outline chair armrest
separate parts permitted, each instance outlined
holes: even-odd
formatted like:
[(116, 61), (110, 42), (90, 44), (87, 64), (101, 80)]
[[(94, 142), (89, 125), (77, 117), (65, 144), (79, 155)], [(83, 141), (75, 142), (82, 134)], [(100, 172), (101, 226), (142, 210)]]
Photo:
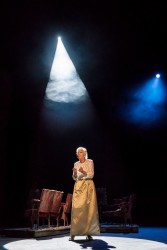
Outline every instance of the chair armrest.
[(41, 201), (38, 199), (32, 199), (32, 203), (33, 202), (39, 203)]
[(108, 211), (117, 210), (119, 207), (119, 205), (104, 205), (106, 206), (102, 206), (101, 210), (104, 211)]
[(32, 210), (34, 208), (38, 208), (40, 203), (40, 200), (38, 199), (32, 199), (31, 202), (32, 206)]

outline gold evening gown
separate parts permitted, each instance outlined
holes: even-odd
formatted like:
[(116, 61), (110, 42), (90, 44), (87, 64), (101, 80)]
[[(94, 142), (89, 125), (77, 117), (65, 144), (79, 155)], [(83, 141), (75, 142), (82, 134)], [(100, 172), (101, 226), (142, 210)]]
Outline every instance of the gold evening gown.
[(83, 170), (87, 172), (87, 176), (85, 177), (81, 172), (77, 171), (77, 178), (74, 178), (74, 174), (72, 178), (76, 181), (74, 186), (72, 203), (71, 220), (71, 227), (70, 232), (71, 236), (82, 235), (95, 235), (100, 234), (99, 219), (97, 202), (95, 185), (94, 184), (93, 180), (94, 172), (94, 165), (92, 160), (88, 159), (83, 163), (79, 162), (79, 161), (74, 164), (74, 168), (78, 169), (82, 166)]

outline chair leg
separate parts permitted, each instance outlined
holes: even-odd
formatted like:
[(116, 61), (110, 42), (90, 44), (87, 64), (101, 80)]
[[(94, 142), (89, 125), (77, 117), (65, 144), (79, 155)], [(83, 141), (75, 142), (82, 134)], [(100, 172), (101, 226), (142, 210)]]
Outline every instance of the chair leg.
[(66, 214), (64, 214), (64, 227), (66, 224)]
[(33, 218), (33, 214), (30, 219), (30, 228), (33, 229), (34, 219)]
[(65, 212), (64, 221), (64, 226), (67, 225), (68, 226), (69, 225), (68, 222), (68, 217), (66, 213)]
[(50, 227), (50, 215), (48, 215), (48, 227)]
[(37, 229), (39, 229), (39, 216), (38, 214), (37, 223)]
[(68, 220), (68, 214), (66, 214), (66, 219), (67, 227), (69, 225)]

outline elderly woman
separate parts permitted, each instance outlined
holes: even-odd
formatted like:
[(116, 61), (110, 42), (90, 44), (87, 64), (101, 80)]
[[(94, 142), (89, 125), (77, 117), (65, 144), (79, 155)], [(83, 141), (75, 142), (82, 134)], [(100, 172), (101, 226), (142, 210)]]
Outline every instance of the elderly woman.
[(73, 193), (72, 207), (71, 216), (71, 223), (70, 236), (69, 240), (73, 241), (75, 236), (85, 235), (87, 240), (91, 240), (93, 239), (91, 235), (95, 235), (100, 234), (99, 220), (95, 186), (93, 181), (94, 173), (94, 165), (93, 160), (89, 159), (86, 148), (80, 147), (75, 151), (79, 160), (74, 165), (73, 172), (72, 176), (75, 182)]

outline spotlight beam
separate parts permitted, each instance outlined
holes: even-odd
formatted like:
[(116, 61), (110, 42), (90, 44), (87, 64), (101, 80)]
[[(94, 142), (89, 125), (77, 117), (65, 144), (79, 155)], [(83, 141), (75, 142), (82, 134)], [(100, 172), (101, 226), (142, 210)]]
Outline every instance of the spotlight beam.
[(58, 37), (58, 41), (56, 50), (51, 70), (48, 85), (47, 83), (46, 94), (46, 98), (51, 100), (55, 102), (62, 102), (66, 103), (71, 102), (78, 102), (83, 101), (87, 97), (87, 93), (86, 89), (77, 72), (74, 65), (67, 52), (62, 42), (61, 37)]

